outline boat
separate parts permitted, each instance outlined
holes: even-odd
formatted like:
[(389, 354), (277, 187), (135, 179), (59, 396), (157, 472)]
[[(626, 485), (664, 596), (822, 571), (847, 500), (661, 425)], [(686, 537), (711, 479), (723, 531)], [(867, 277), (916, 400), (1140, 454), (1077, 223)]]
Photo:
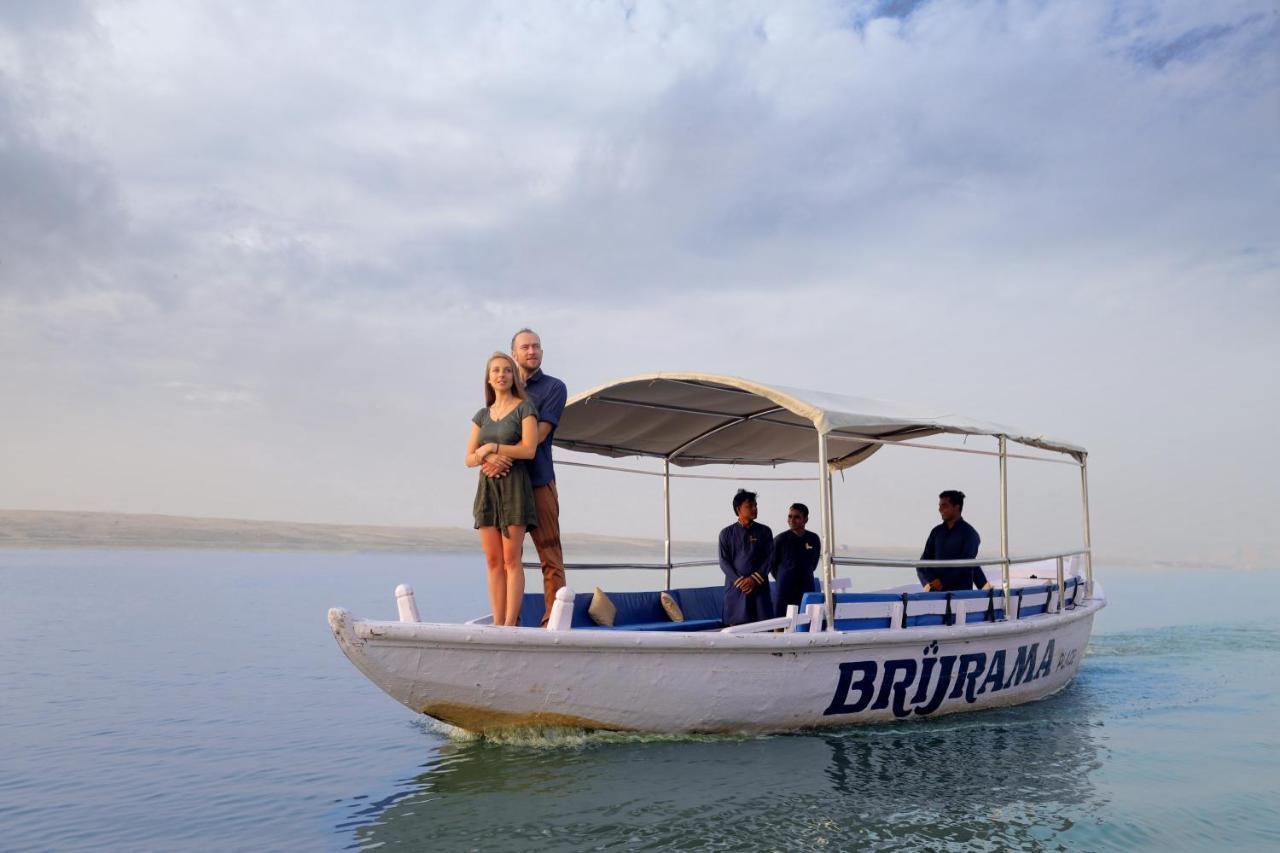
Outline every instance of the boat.
[[(546, 628), (493, 626), (488, 616), (457, 623), (423, 623), (408, 586), (397, 587), (399, 621), (361, 620), (340, 607), (329, 610), (328, 621), (341, 650), (367, 678), (413, 711), (480, 734), (527, 727), (667, 733), (781, 732), (934, 717), (1042, 700), (1064, 689), (1078, 673), (1097, 612), (1107, 604), (1103, 588), (1092, 578), (1086, 449), (1026, 430), (921, 408), (700, 373), (651, 373), (601, 385), (569, 399), (555, 434), (555, 447), (575, 454), (556, 463), (663, 477), (666, 529), (662, 562), (624, 565), (665, 572), (665, 588), (684, 610), (684, 621), (672, 621), (658, 603), (660, 591), (614, 595), (620, 613), (611, 628), (594, 624), (586, 613), (592, 595), (560, 589)], [(821, 588), (781, 617), (728, 628), (717, 619), (722, 587), (672, 588), (673, 572), (716, 560), (672, 561), (670, 509), (671, 479), (697, 476), (701, 466), (733, 466), (758, 472), (786, 465), (816, 467)], [(998, 461), (1000, 486), (1000, 552), (998, 560), (928, 561), (834, 554), (833, 475), (858, 465), (888, 446), (986, 455)], [(1011, 556), (1008, 546), (1008, 459), (1030, 459), (1079, 467), (1083, 517), (1082, 546), (1071, 551)], [(963, 592), (926, 592), (916, 583), (857, 593), (836, 568), (895, 567), (910, 575), (916, 566), (979, 566), (1000, 567), (999, 587)], [(589, 457), (660, 459), (662, 471), (606, 463), (579, 461)], [(926, 440), (943, 434), (994, 440), (989, 448), (940, 442)], [(541, 592), (526, 595), (526, 613), (542, 616)], [(568, 563), (570, 572), (619, 564)]]

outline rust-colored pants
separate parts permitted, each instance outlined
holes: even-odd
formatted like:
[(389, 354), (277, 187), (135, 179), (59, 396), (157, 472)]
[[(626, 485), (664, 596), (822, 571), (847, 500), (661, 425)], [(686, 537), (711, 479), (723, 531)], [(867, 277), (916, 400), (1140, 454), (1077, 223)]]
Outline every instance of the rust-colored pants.
[(541, 624), (545, 626), (548, 622), (556, 591), (566, 585), (558, 518), (559, 511), (557, 484), (553, 481), (545, 485), (533, 488), (533, 494), (537, 517), (537, 527), (530, 531), (541, 565), (544, 581), (545, 609)]

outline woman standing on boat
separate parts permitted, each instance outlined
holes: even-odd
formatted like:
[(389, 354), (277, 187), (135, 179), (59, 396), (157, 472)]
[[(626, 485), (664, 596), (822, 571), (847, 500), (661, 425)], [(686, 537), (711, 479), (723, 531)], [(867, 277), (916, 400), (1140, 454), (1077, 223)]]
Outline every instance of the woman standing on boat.
[(489, 478), (481, 471), (473, 508), (475, 521), (486, 560), (489, 593), (495, 625), (517, 626), (524, 592), (522, 550), (526, 528), (536, 527), (536, 512), (529, 475), (525, 461), (534, 458), (537, 444), (537, 414), (520, 384), (515, 363), (509, 355), (496, 351), (487, 361), (485, 373), (485, 406), (475, 413), (465, 460), (468, 467), (480, 466), (489, 455), (498, 454), (515, 460), (506, 476)]

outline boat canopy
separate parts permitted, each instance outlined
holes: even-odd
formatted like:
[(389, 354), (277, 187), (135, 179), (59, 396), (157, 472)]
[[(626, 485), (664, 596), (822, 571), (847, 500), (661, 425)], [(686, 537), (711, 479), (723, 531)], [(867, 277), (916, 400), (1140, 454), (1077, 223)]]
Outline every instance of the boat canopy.
[(1086, 452), (1082, 447), (1028, 431), (922, 407), (766, 384), (724, 375), (664, 372), (640, 375), (593, 388), (569, 399), (556, 430), (554, 444), (560, 448), (612, 457), (645, 456), (662, 458), (679, 467), (716, 464), (773, 465), (788, 462), (815, 462), (818, 457), (818, 434), (826, 434), (828, 462), (835, 469), (848, 468), (866, 459), (884, 445), (939, 434), (1001, 436), (1024, 445), (1067, 454), (1082, 462)]

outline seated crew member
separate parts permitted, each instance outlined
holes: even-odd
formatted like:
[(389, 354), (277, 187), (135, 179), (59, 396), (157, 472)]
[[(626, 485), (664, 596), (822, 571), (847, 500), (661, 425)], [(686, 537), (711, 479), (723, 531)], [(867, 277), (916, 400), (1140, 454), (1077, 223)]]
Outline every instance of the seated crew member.
[(727, 625), (737, 625), (771, 618), (773, 614), (769, 586), (766, 578), (772, 549), (773, 537), (771, 529), (754, 521), (758, 512), (755, 493), (740, 489), (733, 498), (733, 507), (738, 520), (722, 530), (719, 536), (719, 564), (726, 577), (725, 588), (724, 621)]
[(799, 605), (805, 592), (816, 591), (815, 571), (819, 561), (821, 544), (818, 535), (806, 530), (809, 511), (803, 503), (793, 503), (789, 509), (787, 519), (789, 529), (775, 536), (770, 564), (770, 573), (777, 579), (775, 609), (775, 617), (785, 617), (788, 605)]
[[(977, 531), (961, 517), (965, 496), (959, 490), (947, 490), (940, 493), (938, 507), (942, 522), (931, 530), (920, 559), (935, 560), (971, 560), (976, 558), (980, 543), (980, 537)], [(917, 575), (925, 591), (960, 591), (974, 588), (985, 589), (992, 588), (980, 567), (917, 567)]]

